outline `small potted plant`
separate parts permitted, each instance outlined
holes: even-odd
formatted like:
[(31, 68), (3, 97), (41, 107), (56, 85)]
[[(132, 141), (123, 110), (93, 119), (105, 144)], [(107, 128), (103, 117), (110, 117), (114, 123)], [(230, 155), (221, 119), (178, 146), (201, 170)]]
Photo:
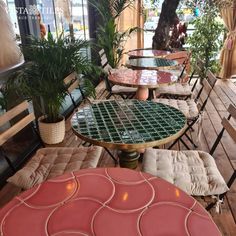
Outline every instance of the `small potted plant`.
[(53, 144), (62, 142), (65, 134), (65, 119), (60, 114), (61, 107), (67, 94), (67, 89), (71, 84), (64, 84), (64, 78), (66, 77), (75, 70), (79, 73), (90, 64), (86, 57), (83, 56), (80, 50), (88, 46), (87, 42), (83, 40), (76, 40), (72, 42), (69, 38), (60, 38), (56, 40), (49, 38), (48, 40), (42, 39), (30, 39), (30, 43), (22, 47), (23, 53), (28, 62), (17, 72), (14, 82), (17, 88), (18, 92), (22, 94), (25, 98), (33, 100), (34, 108), (42, 114), (38, 120), (40, 134), (43, 141), (48, 144)]

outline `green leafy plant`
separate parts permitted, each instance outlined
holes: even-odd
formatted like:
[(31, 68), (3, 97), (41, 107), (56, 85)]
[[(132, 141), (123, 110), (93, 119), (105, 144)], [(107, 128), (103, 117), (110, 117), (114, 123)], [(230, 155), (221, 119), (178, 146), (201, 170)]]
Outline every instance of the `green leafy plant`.
[(99, 83), (100, 82), (99, 80), (101, 76), (102, 72), (102, 70), (100, 67), (93, 65), (83, 69), (83, 75), (80, 84), (81, 84), (82, 92), (84, 93), (85, 97), (91, 97), (95, 99), (96, 98), (96, 94), (95, 85)]
[(11, 83), (14, 83), (17, 88), (17, 91), (26, 98), (34, 100), (38, 110), (46, 117), (44, 121), (50, 123), (58, 122), (60, 119), (60, 109), (67, 94), (67, 89), (71, 84), (64, 84), (64, 78), (72, 72), (76, 70), (77, 73), (82, 73), (90, 64), (85, 56), (81, 53), (81, 49), (87, 47), (88, 43), (82, 40), (76, 40), (72, 43), (69, 38), (61, 38), (60, 36), (58, 40), (50, 39), (46, 40), (42, 39), (31, 38), (29, 44), (23, 46), (22, 48), (24, 55), (28, 62), (18, 71), (15, 78)]
[(194, 61), (198, 57), (204, 60), (205, 66), (206, 69), (210, 69), (217, 74), (220, 68), (218, 61), (216, 59), (222, 47), (223, 43), (223, 37), (224, 31), (224, 27), (222, 23), (217, 20), (217, 13), (216, 8), (206, 4), (202, 10), (201, 16), (195, 19), (193, 23), (195, 30), (192, 35), (188, 37), (187, 42), (190, 46), (191, 53)]
[[(8, 83), (4, 83), (1, 85), (0, 92), (0, 110), (6, 111), (11, 108), (13, 104), (12, 104), (14, 100), (14, 104), (20, 103), (22, 100), (20, 96), (17, 96), (17, 94), (15, 94), (16, 89), (18, 89), (13, 85), (15, 84)], [(10, 81), (12, 80), (12, 76), (11, 75), (7, 75), (6, 78), (6, 80)]]
[(102, 0), (98, 1), (94, 0), (90, 0), (90, 2), (95, 8), (98, 12), (101, 17), (101, 22), (99, 26), (97, 31), (98, 37), (98, 46), (104, 49), (109, 63), (111, 67), (116, 68), (119, 64), (121, 59), (124, 52), (124, 45), (127, 39), (131, 33), (138, 30), (138, 27), (131, 28), (123, 32), (118, 31), (117, 23), (122, 12), (127, 8), (131, 7), (134, 1), (132, 0)]

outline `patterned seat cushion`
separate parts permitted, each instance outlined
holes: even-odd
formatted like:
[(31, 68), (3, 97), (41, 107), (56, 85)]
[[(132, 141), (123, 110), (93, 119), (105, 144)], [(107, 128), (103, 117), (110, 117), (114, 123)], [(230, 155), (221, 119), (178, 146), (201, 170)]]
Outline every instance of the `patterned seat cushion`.
[(114, 85), (112, 88), (112, 92), (115, 93), (130, 93), (134, 92), (134, 94), (137, 90), (137, 88), (128, 87), (124, 86)]
[(28, 189), (46, 180), (63, 174), (69, 172), (87, 168), (95, 168), (97, 165), (102, 151), (102, 147), (94, 146), (89, 147), (69, 148), (43, 148), (38, 150), (35, 156), (21, 169), (11, 177), (7, 181), (16, 185), (24, 189)]
[(186, 96), (191, 96), (192, 92), (191, 91), (191, 86), (188, 85), (190, 84), (184, 83), (176, 83), (171, 85), (165, 86), (160, 86), (160, 87), (156, 89), (156, 94), (159, 95), (167, 94), (169, 95)]
[(205, 152), (201, 151), (174, 151), (170, 150), (154, 149), (151, 148), (146, 150), (144, 154), (143, 165), (143, 171), (159, 177), (164, 179), (169, 182), (175, 185), (186, 192), (191, 195), (198, 196), (205, 196), (224, 193), (229, 190), (223, 178), (218, 170), (215, 162), (213, 157), (209, 154)]
[(166, 99), (158, 98), (160, 99), (155, 99), (152, 101), (156, 102), (161, 103), (174, 107), (182, 112), (186, 117), (189, 120), (197, 118), (199, 114), (199, 111), (197, 105), (194, 100), (195, 99), (184, 100), (170, 99)]

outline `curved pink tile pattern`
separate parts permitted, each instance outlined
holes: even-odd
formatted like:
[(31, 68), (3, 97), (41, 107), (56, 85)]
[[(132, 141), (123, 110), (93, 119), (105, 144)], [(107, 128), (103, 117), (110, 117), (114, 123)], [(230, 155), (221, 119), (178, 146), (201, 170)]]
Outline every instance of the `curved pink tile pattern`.
[(16, 197), (3, 208), (0, 211), (0, 236), (7, 236), (90, 236), (94, 235), (99, 236), (154, 236), (162, 235), (189, 236), (206, 235), (217, 236), (221, 234), (209, 215), (196, 200), (171, 184), (163, 180), (144, 173), (126, 169), (118, 168), (99, 168), (95, 169), (88, 169), (70, 173), (45, 182), (27, 191)]
[(124, 68), (126, 69), (116, 69), (112, 70), (112, 72), (109, 76), (109, 80), (116, 84), (120, 84), (128, 86), (139, 87), (144, 87), (155, 88), (160, 86), (161, 85), (165, 84), (169, 84), (177, 81), (178, 78), (179, 77), (169, 72), (164, 71), (152, 70), (135, 70)]

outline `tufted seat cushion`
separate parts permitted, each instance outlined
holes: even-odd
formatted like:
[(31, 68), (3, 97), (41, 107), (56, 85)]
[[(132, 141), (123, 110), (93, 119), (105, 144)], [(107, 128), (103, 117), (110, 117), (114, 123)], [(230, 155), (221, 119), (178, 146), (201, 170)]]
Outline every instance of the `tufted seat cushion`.
[(161, 86), (158, 88), (156, 90), (157, 95), (161, 95), (165, 94), (169, 95), (184, 96), (191, 96), (192, 92), (191, 91), (191, 86), (188, 85), (190, 84), (184, 83), (176, 83), (171, 85), (165, 86)]
[(145, 151), (143, 159), (143, 171), (159, 177), (164, 179), (169, 182), (175, 185), (186, 192), (191, 195), (198, 196), (205, 196), (224, 193), (229, 190), (223, 178), (218, 170), (215, 162), (213, 157), (209, 154), (205, 152), (201, 151), (174, 151), (170, 150), (154, 149), (150, 148)]
[(63, 174), (69, 172), (87, 168), (95, 168), (97, 165), (102, 151), (102, 147), (94, 146), (89, 147), (69, 148), (43, 148), (38, 150), (35, 156), (21, 169), (14, 175), (7, 180), (7, 181), (16, 185), (24, 189), (28, 189), (46, 180)]
[(156, 99), (152, 100), (155, 102), (161, 103), (174, 107), (179, 110), (185, 115), (188, 120), (194, 119), (199, 116), (199, 111), (196, 102), (192, 99), (184, 100), (170, 99), (158, 98), (160, 99)]
[(112, 88), (112, 92), (115, 93), (133, 93), (131, 92), (135, 93), (137, 90), (137, 88), (128, 87), (124, 86), (114, 85)]

